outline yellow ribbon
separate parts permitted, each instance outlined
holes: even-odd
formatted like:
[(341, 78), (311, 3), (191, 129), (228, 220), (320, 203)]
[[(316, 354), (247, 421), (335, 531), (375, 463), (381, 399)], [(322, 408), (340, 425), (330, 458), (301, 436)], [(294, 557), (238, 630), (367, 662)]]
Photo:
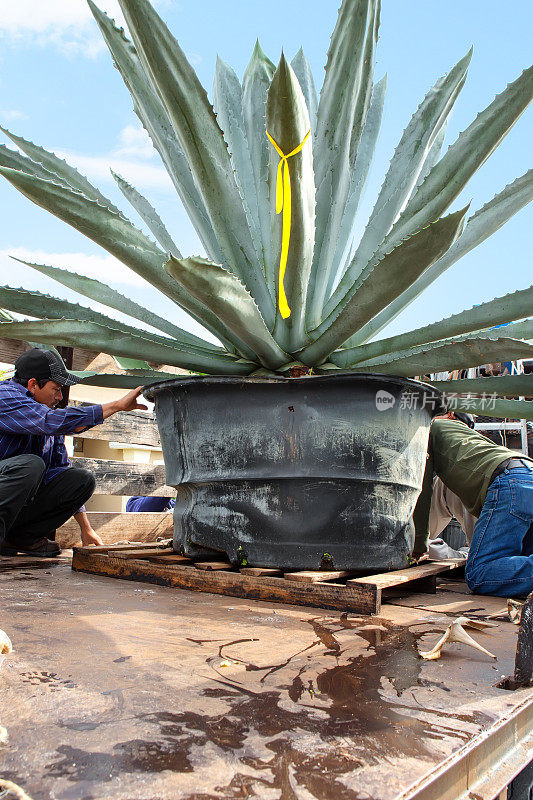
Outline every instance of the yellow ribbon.
[(282, 225), (282, 241), (279, 271), (279, 310), (284, 320), (290, 316), (291, 310), (288, 304), (283, 282), (288, 257), (291, 227), (291, 186), (288, 159), (302, 150), (310, 134), (310, 129), (300, 144), (289, 153), (285, 154), (267, 130), (266, 135), (280, 156), (277, 173), (276, 192), (276, 214), (283, 212)]

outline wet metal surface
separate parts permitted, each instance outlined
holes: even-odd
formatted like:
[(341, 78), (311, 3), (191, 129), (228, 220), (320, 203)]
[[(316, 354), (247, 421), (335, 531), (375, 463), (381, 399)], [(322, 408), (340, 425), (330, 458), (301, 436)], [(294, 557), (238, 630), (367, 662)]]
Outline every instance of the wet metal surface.
[(0, 774), (22, 785), (35, 800), (176, 800), (259, 798), (287, 800), (355, 800), (359, 798), (393, 798), (482, 731), (487, 730), (528, 696), (529, 689), (513, 693), (495, 687), (498, 679), (513, 672), (516, 627), (502, 622), (490, 636), (479, 633), (478, 638), (499, 656), (496, 664), (479, 652), (454, 644), (438, 662), (422, 662), (417, 653), (440, 635), (450, 621), (446, 614), (389, 604), (379, 617), (361, 617), (175, 590), (74, 573), (64, 564), (49, 569), (0, 571), (0, 625), (10, 637), (15, 649), (0, 669), (0, 722), (9, 732), (8, 745), (0, 745)]

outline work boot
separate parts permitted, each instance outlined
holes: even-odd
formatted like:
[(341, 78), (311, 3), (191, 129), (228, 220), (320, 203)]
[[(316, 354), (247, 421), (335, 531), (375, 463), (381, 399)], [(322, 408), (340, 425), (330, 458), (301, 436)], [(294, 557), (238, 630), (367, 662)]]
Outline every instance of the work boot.
[(44, 537), (30, 544), (14, 546), (11, 542), (5, 542), (0, 549), (0, 554), (6, 556), (13, 556), (18, 554), (29, 555), (41, 558), (52, 558), (57, 556), (62, 552), (60, 547), (56, 542)]

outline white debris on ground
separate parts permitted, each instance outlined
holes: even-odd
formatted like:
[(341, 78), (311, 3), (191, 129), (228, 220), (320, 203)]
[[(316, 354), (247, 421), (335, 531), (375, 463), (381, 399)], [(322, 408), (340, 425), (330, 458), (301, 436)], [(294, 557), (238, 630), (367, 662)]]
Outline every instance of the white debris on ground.
[(496, 659), (496, 656), (491, 653), (469, 635), (463, 628), (468, 627), (480, 630), (484, 630), (487, 628), (497, 627), (492, 623), (474, 620), (461, 616), (450, 624), (442, 636), (429, 651), (419, 651), (419, 655), (424, 659), (429, 660), (435, 660), (441, 657), (442, 648), (445, 644), (456, 642), (468, 645), (482, 652), (492, 658)]
[(6, 655), (10, 653), (13, 649), (12, 644), (9, 638), (5, 632), (0, 629), (0, 655)]
[(12, 652), (13, 648), (10, 639), (4, 631), (0, 629), (0, 669), (7, 655)]

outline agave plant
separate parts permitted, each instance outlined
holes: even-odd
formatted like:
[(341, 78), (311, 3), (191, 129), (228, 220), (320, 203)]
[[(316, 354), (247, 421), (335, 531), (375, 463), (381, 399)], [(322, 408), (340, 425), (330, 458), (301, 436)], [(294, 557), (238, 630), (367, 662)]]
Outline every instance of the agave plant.
[[(147, 0), (119, 0), (132, 39), (91, 1), (87, 1), (134, 103), (134, 109), (159, 154), (208, 256), (183, 257), (151, 203), (117, 174), (117, 184), (154, 237), (148, 237), (79, 172), (52, 153), (5, 130), (19, 150), (0, 147), (0, 172), (24, 195), (89, 237), (149, 282), (213, 334), (218, 346), (190, 333), (97, 281), (51, 266), (30, 264), (33, 268), (94, 301), (120, 311), (160, 333), (120, 322), (82, 306), (25, 289), (0, 287), (0, 307), (34, 317), (38, 321), (0, 322), (0, 335), (43, 343), (85, 346), (136, 361), (125, 376), (83, 376), (97, 385), (134, 385), (166, 376), (149, 371), (147, 360), (215, 375), (291, 374), (295, 372), (358, 371), (411, 376), (533, 356), (532, 286), (401, 335), (375, 340), (380, 331), (445, 270), (500, 227), (533, 197), (533, 170), (523, 174), (468, 218), (468, 207), (444, 215), (476, 170), (483, 164), (523, 112), (533, 96), (533, 67), (507, 86), (440, 157), (447, 118), (465, 82), (471, 51), (428, 91), (402, 135), (361, 239), (354, 240), (354, 220), (376, 146), (385, 98), (385, 79), (374, 82), (373, 67), (380, 13), (380, 0), (343, 0), (330, 44), (324, 83), (318, 98), (308, 63), (301, 49), (290, 64), (283, 54), (276, 68), (257, 43), (242, 82), (228, 65), (218, 59), (212, 104), (175, 38)], [(496, 392), (503, 398), (533, 395), (531, 376), (440, 382), (439, 387), (470, 395), (459, 407), (476, 410), (483, 394)], [(530, 404), (501, 398), (491, 412), (502, 417), (533, 417)]]

